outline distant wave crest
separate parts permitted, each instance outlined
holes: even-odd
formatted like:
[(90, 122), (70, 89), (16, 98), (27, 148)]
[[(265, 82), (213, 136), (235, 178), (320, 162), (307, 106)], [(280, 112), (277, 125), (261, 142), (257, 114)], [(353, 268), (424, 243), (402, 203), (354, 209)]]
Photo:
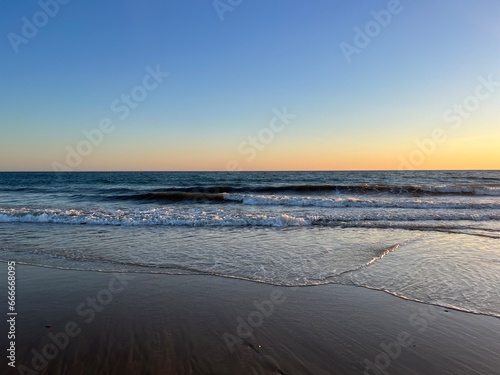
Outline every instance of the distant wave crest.
[(227, 186), (185, 187), (158, 189), (151, 192), (142, 192), (135, 194), (115, 196), (116, 199), (145, 200), (192, 200), (196, 199), (211, 200), (224, 200), (220, 194), (227, 193), (238, 193), (242, 194), (249, 193), (296, 193), (301, 194), (328, 193), (354, 193), (377, 194), (377, 193), (407, 195), (454, 195), (477, 196), (500, 196), (500, 186), (495, 186), (480, 185), (472, 186), (458, 186), (444, 185), (440, 186), (410, 185), (403, 186), (395, 185), (369, 184), (348, 185), (286, 185), (241, 187)]
[(121, 200), (153, 201), (163, 202), (202, 201), (224, 201), (224, 195), (220, 193), (187, 192), (177, 191), (171, 192), (168, 191), (164, 192), (153, 192), (141, 194), (124, 195), (116, 196), (116, 199)]

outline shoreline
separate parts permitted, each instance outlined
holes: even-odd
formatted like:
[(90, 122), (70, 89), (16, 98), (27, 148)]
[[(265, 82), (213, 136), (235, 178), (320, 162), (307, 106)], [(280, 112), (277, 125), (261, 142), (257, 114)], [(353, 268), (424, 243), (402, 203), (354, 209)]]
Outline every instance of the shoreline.
[[(454, 306), (445, 306), (434, 303), (427, 302), (399, 295), (396, 293), (370, 286), (353, 284), (345, 284), (338, 282), (330, 282), (321, 284), (301, 285), (286, 285), (274, 284), (270, 282), (235, 276), (211, 273), (171, 274), (158, 272), (122, 271), (100, 270), (89, 270), (74, 268), (66, 268), (55, 266), (29, 264), (22, 262), (16, 262), (16, 265), (20, 265), (28, 267), (65, 271), (71, 271), (102, 274), (117, 274), (146, 275), (150, 275), (174, 277), (199, 277), (220, 278), (264, 285), (271, 287), (290, 289), (307, 288), (332, 285), (336, 285), (359, 288), (371, 290), (377, 292), (382, 292), (388, 295), (402, 300), (427, 306), (431, 306), (445, 310), (451, 310), (463, 313), (496, 318), (500, 319), (497, 315), (473, 311)], [(8, 261), (0, 260), (0, 262), (7, 265)]]
[[(369, 374), (500, 374), (500, 319), (403, 299), (385, 292), (361, 287), (335, 284), (298, 287), (283, 287), (232, 278), (225, 278), (206, 275), (118, 274), (103, 272), (65, 270), (17, 264), (16, 364), (24, 366), (22, 373), (8, 367), (4, 356), (1, 370), (8, 374), (26, 373), (51, 374)], [(3, 350), (7, 343), (5, 319), (0, 346)], [(0, 269), (0, 278), (7, 280), (7, 264)], [(6, 301), (6, 282), (2, 282), (2, 300)]]

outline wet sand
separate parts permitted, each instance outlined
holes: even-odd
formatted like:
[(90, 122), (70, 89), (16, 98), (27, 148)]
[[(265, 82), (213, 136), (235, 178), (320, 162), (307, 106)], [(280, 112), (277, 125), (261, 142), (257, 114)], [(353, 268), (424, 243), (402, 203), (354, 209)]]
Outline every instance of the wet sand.
[[(500, 374), (500, 319), (441, 308), (404, 300), (382, 292), (352, 286), (330, 285), (297, 288), (279, 287), (233, 279), (205, 276), (182, 276), (139, 274), (116, 275), (108, 273), (63, 270), (17, 265), (16, 369), (9, 368), (5, 354), (1, 364), (1, 374), (255, 374), (416, 374), (436, 375), (449, 374)], [(1, 296), (4, 318), (7, 311), (6, 294), (7, 264), (1, 263), (0, 271)], [(8, 346), (6, 319), (2, 319), (0, 347), (6, 354)]]

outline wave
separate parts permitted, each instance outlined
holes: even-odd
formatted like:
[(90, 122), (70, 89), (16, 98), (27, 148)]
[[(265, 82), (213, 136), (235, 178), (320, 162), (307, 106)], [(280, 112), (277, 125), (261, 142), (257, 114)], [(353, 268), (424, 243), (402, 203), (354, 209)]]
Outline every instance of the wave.
[(396, 229), (424, 231), (435, 231), (495, 238), (500, 238), (500, 230), (489, 228), (482, 228), (482, 224), (473, 225), (472, 222), (481, 223), (490, 223), (500, 221), (500, 212), (489, 214), (448, 213), (437, 210), (433, 212), (424, 212), (416, 216), (412, 216), (408, 213), (398, 211), (382, 213), (375, 211), (363, 214), (348, 212), (330, 215), (271, 213), (256, 213), (239, 211), (203, 210), (150, 209), (146, 210), (133, 210), (127, 211), (118, 209), (94, 210), (34, 209), (30, 208), (12, 209), (0, 209), (0, 223), (44, 223), (74, 225), (138, 226), (212, 227), (309, 227), (313, 226), (349, 228)]
[(214, 193), (192, 192), (153, 192), (151, 193), (138, 194), (130, 195), (125, 195), (117, 196), (116, 199), (121, 200), (153, 201), (160, 202), (171, 202), (194, 201), (199, 201), (206, 202), (217, 201), (221, 202), (225, 200), (223, 193)]
[(284, 196), (292, 194), (310, 200), (315, 197), (350, 195), (362, 195), (368, 197), (389, 197), (393, 196), (404, 197), (464, 196), (471, 197), (500, 197), (500, 185), (496, 184), (492, 185), (417, 185), (365, 184), (330, 184), (277, 185), (231, 186), (227, 185), (211, 186), (170, 187), (139, 190), (124, 186), (108, 187), (104, 184), (96, 187), (83, 186), (60, 189), (45, 187), (0, 187), (0, 193), (26, 193), (49, 194), (54, 196), (72, 194), (74, 198), (116, 201), (159, 202), (167, 203), (184, 202), (204, 202), (223, 203), (227, 200), (238, 201), (238, 195), (243, 196), (242, 203), (251, 204), (248, 196), (255, 195), (253, 204), (259, 204), (266, 196), (270, 195), (274, 198), (279, 195)]
[(312, 224), (313, 219), (285, 214), (268, 215), (262, 214), (232, 214), (224, 215), (219, 213), (159, 212), (154, 211), (132, 212), (126, 212), (119, 210), (111, 210), (98, 212), (94, 211), (64, 210), (13, 210), (17, 212), (5, 213), (0, 212), (0, 223), (16, 222), (31, 223), (42, 223), (92, 225), (128, 226), (149, 225), (180, 226), (226, 226), (230, 227), (253, 226), (283, 227), (292, 226), (306, 226)]
[(364, 199), (351, 197), (319, 198), (282, 196), (276, 195), (256, 195), (234, 194), (223, 193), (224, 200), (241, 203), (247, 205), (270, 205), (293, 206), (305, 206), (337, 208), (347, 207), (362, 208), (398, 208), (421, 209), (500, 209), (500, 203), (483, 203), (455, 202), (411, 200), (398, 200)]
[[(285, 193), (289, 192), (302, 194), (323, 193), (356, 193), (375, 194), (379, 193), (405, 195), (455, 195), (478, 196), (500, 196), (500, 185), (490, 186), (485, 185), (463, 186), (442, 185), (438, 186), (414, 185), (407, 185), (403, 186), (397, 185), (370, 184), (348, 185), (312, 185), (306, 184), (304, 185), (249, 186), (244, 187), (230, 186), (178, 187), (156, 189), (151, 192), (142, 192), (138, 194), (123, 195), (115, 197), (117, 199), (144, 200), (145, 198), (154, 199), (157, 197), (161, 199), (168, 199), (168, 194), (176, 194), (187, 193), (196, 195), (179, 196), (183, 199), (211, 199), (212, 195), (218, 196), (224, 193)], [(161, 194), (156, 197), (155, 194)]]

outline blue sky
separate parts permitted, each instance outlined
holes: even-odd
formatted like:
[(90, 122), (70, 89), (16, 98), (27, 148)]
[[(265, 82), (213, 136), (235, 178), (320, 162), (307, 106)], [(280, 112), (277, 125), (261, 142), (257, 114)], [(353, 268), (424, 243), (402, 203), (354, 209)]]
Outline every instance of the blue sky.
[[(10, 32), (22, 36), (23, 16), (30, 20), (41, 10), (39, 2), (5, 0), (0, 13), (1, 36), (0, 139), (0, 170), (51, 170), (53, 161), (64, 163), (68, 146), (74, 149), (83, 138), (81, 130), (97, 128), (101, 118), (113, 118), (115, 129), (72, 170), (116, 169), (173, 170), (225, 169), (228, 160), (237, 160), (243, 169), (397, 169), (398, 157), (411, 154), (416, 140), (423, 138), (443, 122), (442, 113), (474, 92), (479, 76), (493, 75), (500, 82), (500, 2), (489, 0), (400, 1), (399, 11), (348, 64), (339, 46), (343, 42), (354, 44), (355, 27), (362, 29), (374, 18), (370, 12), (387, 10), (389, 1), (366, 1), (244, 0), (221, 20), (212, 1), (95, 1), (71, 0), (60, 9), (16, 54), (8, 36)], [(499, 90), (480, 106), (460, 129), (432, 155), (428, 155), (419, 168), (459, 168), (457, 160), (477, 159), (477, 168), (493, 168), (486, 155), (476, 155), (482, 140), (494, 141), (488, 152), (500, 145), (498, 119)], [(285, 130), (279, 134), (250, 162), (237, 151), (240, 143), (268, 125), (274, 110), (284, 107), (297, 116)], [(158, 66), (171, 74), (121, 121), (110, 109), (111, 103), (141, 84), (147, 66)], [(475, 147), (465, 150), (459, 139), (469, 140)]]

